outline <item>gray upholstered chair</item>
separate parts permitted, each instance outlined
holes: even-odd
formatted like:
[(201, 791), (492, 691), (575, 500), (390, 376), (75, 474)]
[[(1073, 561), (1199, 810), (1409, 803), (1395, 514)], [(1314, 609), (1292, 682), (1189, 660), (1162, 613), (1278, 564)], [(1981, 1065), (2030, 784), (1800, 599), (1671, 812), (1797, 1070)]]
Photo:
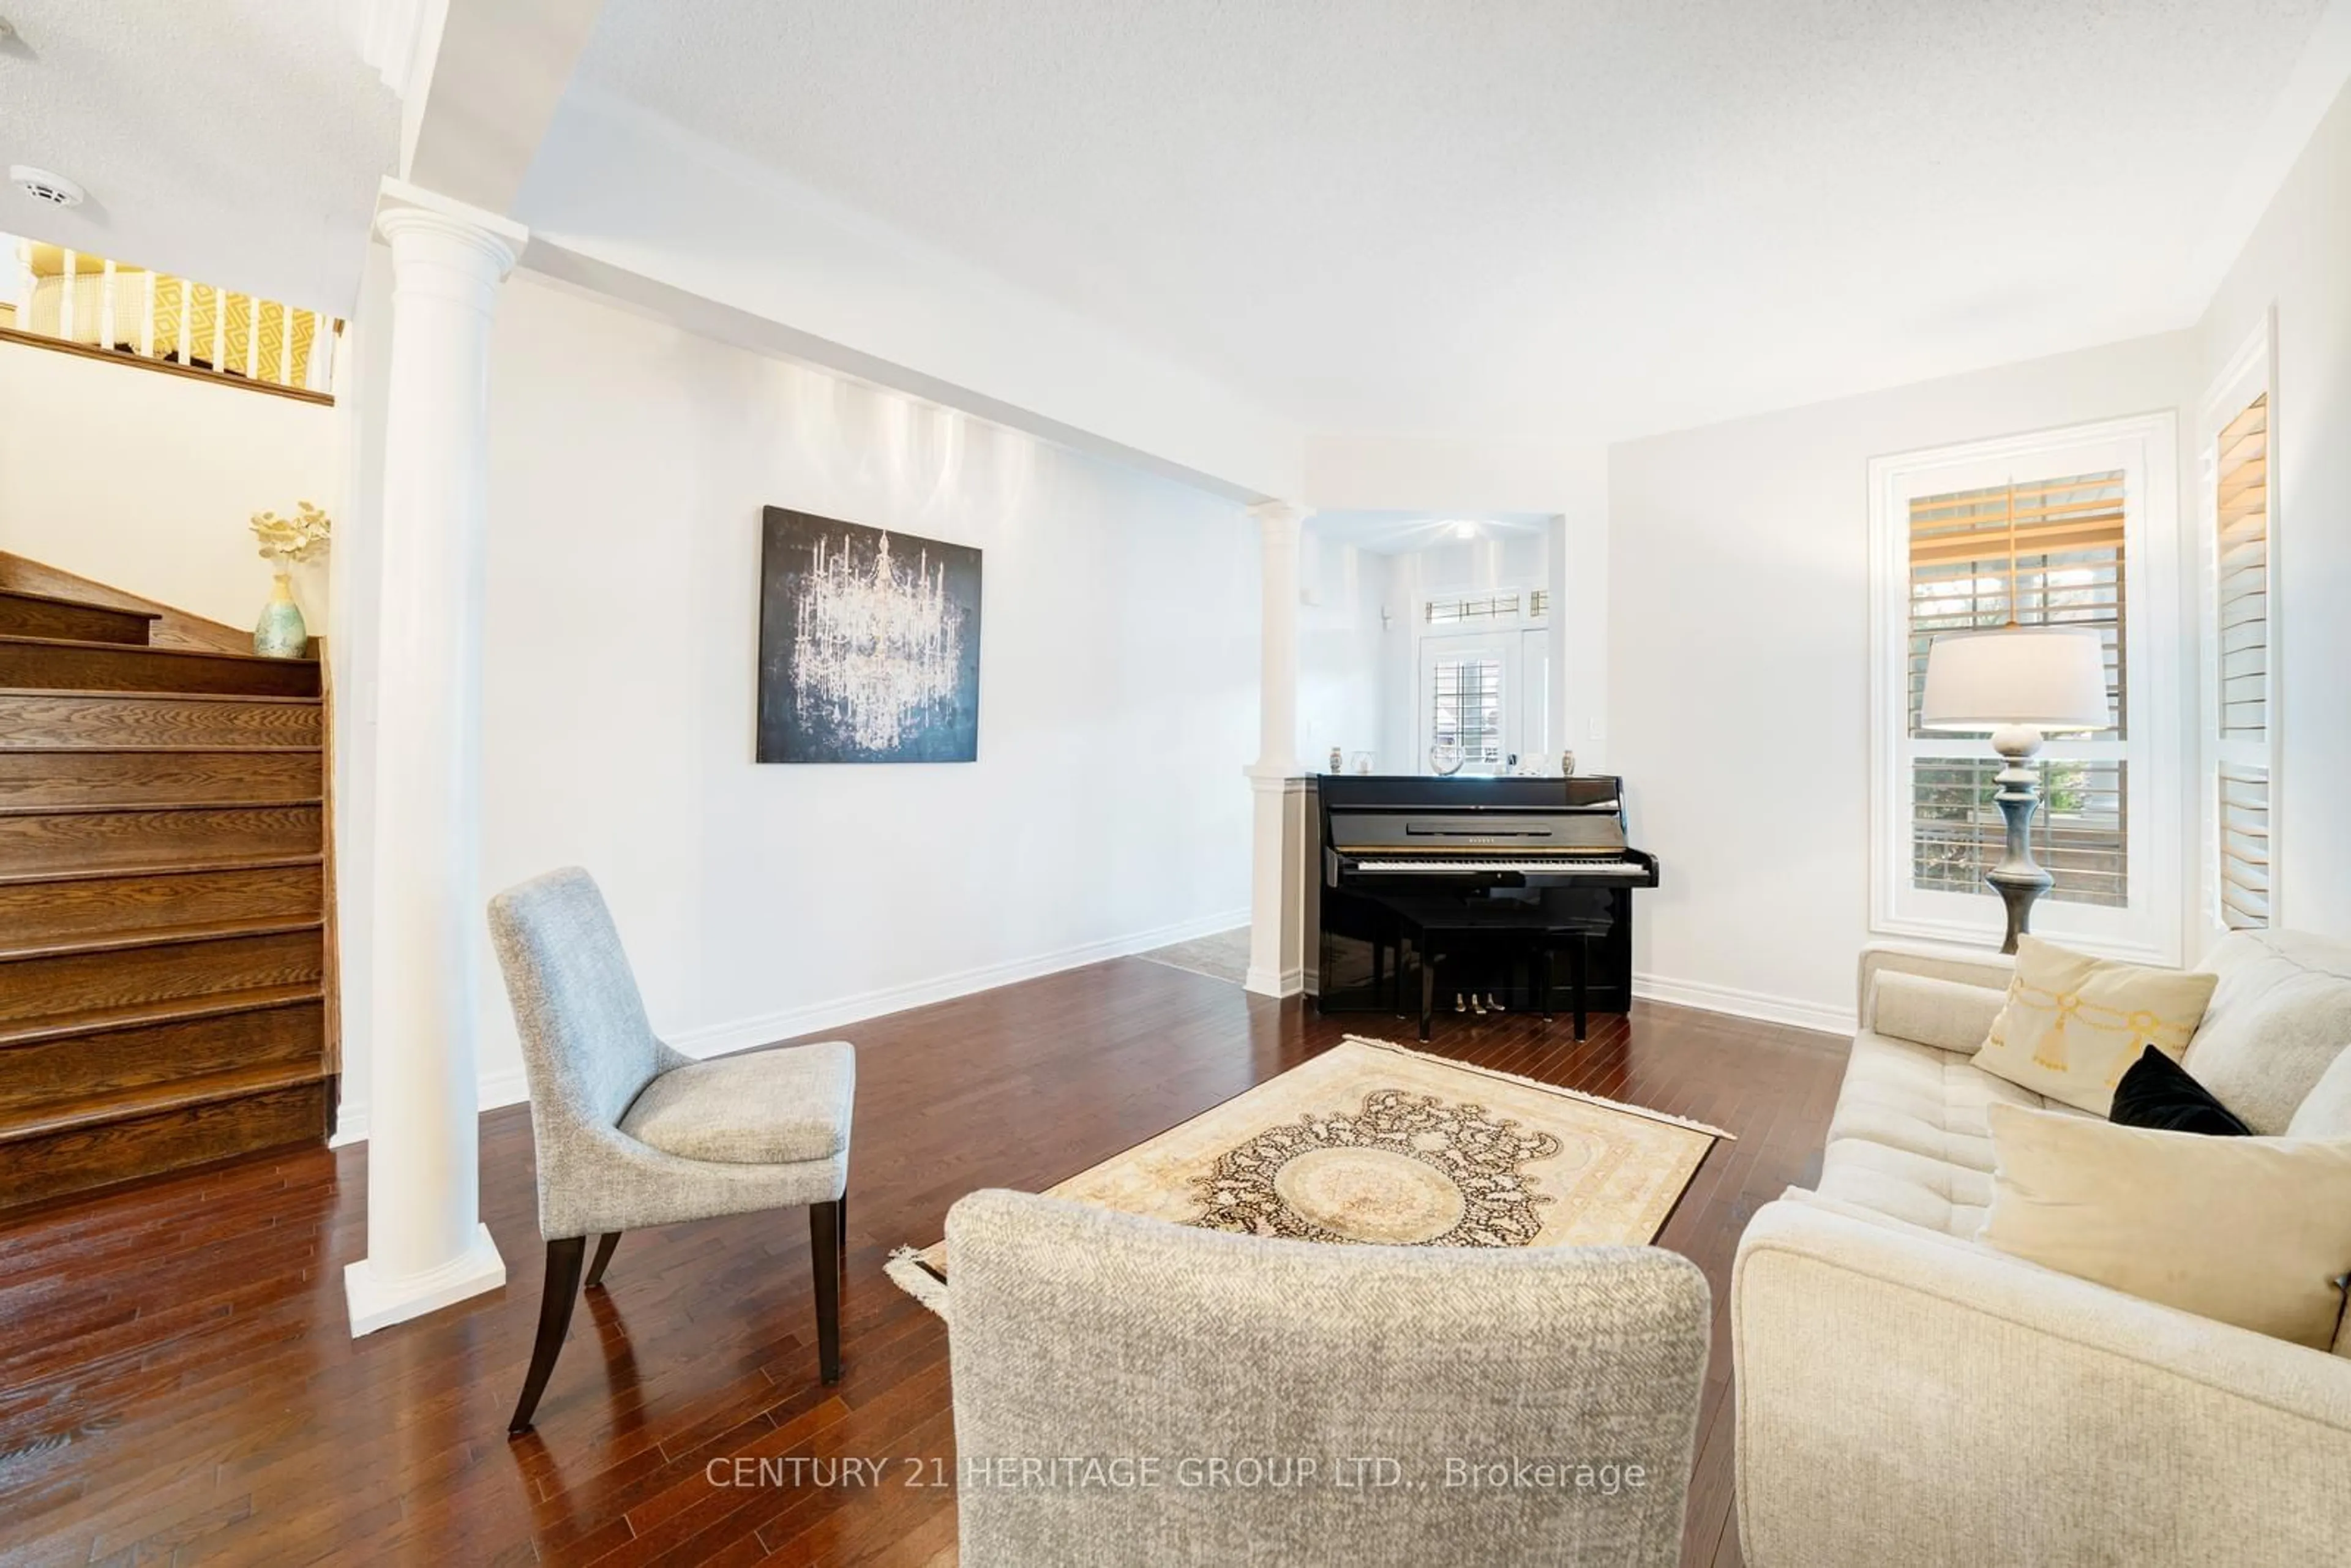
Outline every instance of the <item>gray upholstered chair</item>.
[(1701, 1270), (1681, 1256), (1648, 1248), (1487, 1249), (1351, 1247), (1254, 1238), (1180, 1227), (1040, 1197), (987, 1190), (956, 1203), (946, 1226), (962, 1568), (1050, 1568), (1096, 1563), (1342, 1565), (1580, 1564), (1635, 1568), (1677, 1563), (1709, 1333), (1709, 1291)]
[(509, 1432), (527, 1431), (560, 1350), (579, 1292), (587, 1236), (601, 1236), (586, 1285), (598, 1287), (622, 1231), (778, 1207), (809, 1205), (822, 1381), (840, 1377), (839, 1306), (854, 1071), (854, 1048), (840, 1040), (694, 1061), (653, 1036), (615, 927), (590, 876), (568, 867), (506, 890), (490, 902), (490, 925), (517, 1022), (530, 1089), (541, 1231), (547, 1242), (546, 1277), (535, 1351)]

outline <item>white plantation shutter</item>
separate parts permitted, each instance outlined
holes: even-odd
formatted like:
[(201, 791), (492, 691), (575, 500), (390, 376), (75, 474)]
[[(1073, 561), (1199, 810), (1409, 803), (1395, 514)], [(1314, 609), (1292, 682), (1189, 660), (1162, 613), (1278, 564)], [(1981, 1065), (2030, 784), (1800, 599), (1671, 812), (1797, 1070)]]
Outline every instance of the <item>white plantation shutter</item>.
[(1467, 767), (1497, 766), (1504, 761), (1501, 706), (1502, 664), (1499, 659), (1474, 654), (1438, 657), (1433, 670), (1431, 727), (1432, 743), (1458, 745)]
[(2234, 930), (2269, 925), (2273, 891), (2271, 843), (2273, 648), (2271, 612), (2270, 403), (2266, 392), (2238, 411), (2216, 435), (2212, 455), (2213, 512), (2209, 566), (2206, 767), (2211, 819), (2210, 845), (2214, 913), (2220, 924)]
[[(2034, 858), (2055, 877), (2048, 899), (2121, 908), (2128, 905), (2128, 772), (2125, 758), (2127, 654), (2125, 474), (2112, 470), (1918, 497), (1909, 501), (1907, 727), (1910, 739), (1910, 885), (1927, 891), (1984, 894), (1983, 875), (2001, 856), (2005, 824), (1992, 798), (2001, 764), (1979, 737), (1928, 730), (1919, 722), (1929, 646), (1938, 634), (2019, 624), (2092, 627), (2101, 634), (2116, 727), (2070, 744), (2039, 763), (2044, 795), (2031, 829)], [(2011, 539), (2016, 560), (2011, 596)]]

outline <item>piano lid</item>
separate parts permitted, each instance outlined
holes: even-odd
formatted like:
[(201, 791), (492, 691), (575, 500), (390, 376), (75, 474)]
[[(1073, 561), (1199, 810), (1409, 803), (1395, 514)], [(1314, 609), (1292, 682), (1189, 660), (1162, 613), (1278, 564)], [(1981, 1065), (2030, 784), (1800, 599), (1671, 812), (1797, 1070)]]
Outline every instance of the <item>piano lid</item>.
[(1449, 811), (1545, 810), (1621, 813), (1621, 780), (1615, 776), (1533, 777), (1454, 777), (1326, 774), (1318, 779), (1318, 791), (1322, 807), (1331, 810), (1397, 810)]
[(1321, 779), (1320, 796), (1326, 826), (1325, 842), (1345, 855), (1400, 852), (1420, 855), (1514, 853), (1583, 856), (1622, 852), (1626, 848), (1619, 782), (1614, 777), (1464, 779), (1331, 775)]

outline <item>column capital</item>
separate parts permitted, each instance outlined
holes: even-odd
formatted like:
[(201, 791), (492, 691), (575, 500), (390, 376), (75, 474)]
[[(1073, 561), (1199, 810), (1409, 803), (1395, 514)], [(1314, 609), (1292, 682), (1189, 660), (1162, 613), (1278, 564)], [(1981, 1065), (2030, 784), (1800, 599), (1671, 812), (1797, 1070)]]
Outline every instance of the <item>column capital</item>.
[(430, 235), (469, 248), (490, 267), (493, 281), (502, 280), (512, 269), (528, 242), (528, 227), (506, 217), (388, 176), (381, 181), (373, 227), (396, 247), (405, 235)]
[(1286, 528), (1293, 532), (1313, 510), (1301, 503), (1275, 497), (1248, 507), (1249, 515), (1268, 531)]

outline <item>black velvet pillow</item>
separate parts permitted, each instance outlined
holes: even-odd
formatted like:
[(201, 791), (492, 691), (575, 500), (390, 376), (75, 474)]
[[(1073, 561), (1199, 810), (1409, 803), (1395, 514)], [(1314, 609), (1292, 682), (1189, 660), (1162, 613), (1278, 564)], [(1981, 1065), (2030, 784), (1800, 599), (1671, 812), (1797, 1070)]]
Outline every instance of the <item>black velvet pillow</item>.
[(2151, 1045), (2117, 1082), (2109, 1116), (2112, 1124), (2137, 1127), (2223, 1135), (2251, 1135), (2252, 1129), (2217, 1100), (2170, 1057)]

